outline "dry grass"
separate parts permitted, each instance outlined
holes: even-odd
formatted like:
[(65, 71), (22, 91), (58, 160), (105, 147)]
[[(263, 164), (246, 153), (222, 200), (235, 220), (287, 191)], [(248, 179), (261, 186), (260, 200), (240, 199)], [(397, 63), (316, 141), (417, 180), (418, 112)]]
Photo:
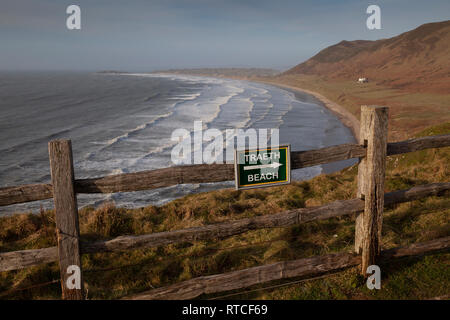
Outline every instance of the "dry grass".
[(371, 82), (364, 84), (357, 84), (356, 81), (343, 79), (332, 79), (309, 75), (296, 75), (294, 76), (284, 76), (264, 78), (258, 79), (267, 82), (271, 82), (275, 84), (283, 84), (318, 92), (332, 101), (337, 103), (344, 107), (351, 112), (359, 119), (360, 109), (360, 105), (383, 105), (389, 107), (389, 141), (396, 141), (406, 139), (424, 130), (428, 127), (450, 121), (450, 94), (445, 94), (410, 91), (406, 89), (393, 88), (388, 86)]
[[(333, 252), (351, 251), (353, 246), (354, 217), (348, 216), (287, 228), (257, 230), (219, 241), (205, 241), (130, 251), (122, 253), (100, 253), (83, 256), (84, 279), (88, 290), (88, 297), (94, 299), (111, 299), (203, 275), (220, 273), (288, 259), (295, 259)], [(152, 206), (130, 210), (107, 204), (100, 208), (85, 208), (80, 210), (80, 228), (83, 241), (106, 239), (128, 234), (142, 234), (177, 229), (258, 215), (271, 214), (293, 208), (317, 205), (340, 199), (349, 199), (355, 197), (356, 183), (356, 166), (334, 174), (322, 175), (308, 181), (296, 182), (288, 186), (240, 191), (229, 189), (187, 196), (159, 207)], [(303, 299), (341, 298), (362, 299), (428, 298), (450, 293), (450, 284), (448, 272), (448, 254), (436, 254), (423, 258), (408, 259), (383, 265), (383, 291), (370, 292), (352, 269), (328, 278), (270, 290), (264, 290), (236, 296), (240, 298)], [(383, 228), (383, 247), (388, 248), (433, 239), (450, 235), (450, 199), (433, 197), (389, 208), (385, 214)], [(415, 185), (450, 180), (449, 162), (450, 148), (443, 148), (390, 157), (387, 166), (386, 191), (408, 188)], [(0, 219), (0, 251), (8, 251), (52, 246), (56, 244), (54, 218), (52, 210), (36, 214), (18, 214)], [(58, 279), (57, 263), (53, 263), (16, 271), (0, 273), (0, 292)], [(12, 293), (0, 297), (8, 299), (47, 299), (60, 297), (59, 283)], [(426, 130), (421, 135), (450, 133), (450, 123)]]

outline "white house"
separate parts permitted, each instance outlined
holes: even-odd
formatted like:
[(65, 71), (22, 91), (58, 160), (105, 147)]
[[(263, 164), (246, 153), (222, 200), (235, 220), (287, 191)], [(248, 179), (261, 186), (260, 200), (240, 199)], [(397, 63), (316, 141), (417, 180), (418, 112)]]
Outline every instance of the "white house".
[(358, 83), (367, 83), (369, 81), (368, 78), (362, 77), (364, 78), (360, 78), (358, 79)]

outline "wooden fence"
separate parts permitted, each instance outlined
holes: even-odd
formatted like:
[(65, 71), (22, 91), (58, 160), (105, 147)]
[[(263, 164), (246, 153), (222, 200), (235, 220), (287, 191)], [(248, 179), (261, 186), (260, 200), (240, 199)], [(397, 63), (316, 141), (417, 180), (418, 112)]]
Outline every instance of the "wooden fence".
[(295, 169), (353, 158), (359, 158), (357, 199), (336, 201), (323, 206), (294, 209), (279, 213), (178, 230), (135, 236), (123, 236), (108, 240), (87, 243), (80, 241), (78, 218), (77, 193), (107, 193), (136, 191), (160, 188), (178, 184), (228, 181), (234, 179), (234, 164), (189, 165), (132, 173), (128, 173), (90, 179), (75, 179), (74, 175), (71, 140), (57, 140), (48, 142), (51, 173), (51, 184), (37, 184), (0, 188), (0, 206), (53, 198), (56, 218), (57, 247), (0, 253), (0, 271), (10, 271), (50, 262), (59, 261), (63, 299), (84, 299), (84, 288), (70, 289), (65, 285), (69, 275), (67, 267), (75, 265), (81, 269), (81, 255), (99, 252), (113, 252), (160, 246), (169, 244), (223, 238), (262, 228), (284, 227), (356, 213), (355, 242), (355, 253), (341, 253), (276, 263), (227, 273), (196, 278), (166, 287), (154, 289), (131, 297), (129, 299), (188, 299), (204, 294), (238, 289), (274, 280), (326, 272), (360, 264), (361, 274), (365, 275), (366, 268), (382, 259), (399, 257), (450, 248), (450, 237), (393, 249), (381, 251), (380, 243), (383, 211), (384, 207), (425, 197), (445, 195), (450, 189), (450, 182), (417, 186), (410, 189), (384, 193), (385, 165), (387, 156), (427, 149), (450, 146), (450, 135), (431, 136), (387, 144), (388, 108), (361, 106), (360, 144), (346, 144), (307, 151), (291, 152), (291, 168)]

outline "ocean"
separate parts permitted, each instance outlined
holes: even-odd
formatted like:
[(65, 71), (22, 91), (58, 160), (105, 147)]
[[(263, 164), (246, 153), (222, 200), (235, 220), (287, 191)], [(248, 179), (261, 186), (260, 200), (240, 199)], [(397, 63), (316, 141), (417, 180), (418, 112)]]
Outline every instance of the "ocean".
[[(293, 151), (314, 149), (338, 144), (355, 142), (353, 135), (320, 101), (308, 94), (295, 92), (270, 85), (246, 81), (182, 75), (126, 73), (48, 72), (2, 72), (0, 78), (0, 187), (34, 183), (50, 183), (50, 174), (47, 144), (52, 139), (72, 139), (75, 178), (90, 178), (113, 174), (155, 169), (172, 166), (170, 154), (175, 143), (171, 139), (172, 132), (178, 128), (193, 130), (194, 121), (202, 120), (205, 128), (215, 128), (221, 130), (240, 128), (280, 128), (280, 143), (290, 143)], [(90, 205), (97, 206), (106, 201), (125, 207), (140, 207), (148, 205), (160, 205), (190, 193), (233, 187), (235, 182), (181, 185), (156, 190), (98, 195), (78, 195), (79, 207)], [(323, 172), (332, 172), (353, 164), (355, 160), (345, 160), (331, 165), (317, 166), (292, 171), (292, 179), (297, 180), (309, 179)], [(0, 208), (0, 215), (16, 212), (38, 212), (42, 204), (45, 210), (53, 207), (52, 199)]]

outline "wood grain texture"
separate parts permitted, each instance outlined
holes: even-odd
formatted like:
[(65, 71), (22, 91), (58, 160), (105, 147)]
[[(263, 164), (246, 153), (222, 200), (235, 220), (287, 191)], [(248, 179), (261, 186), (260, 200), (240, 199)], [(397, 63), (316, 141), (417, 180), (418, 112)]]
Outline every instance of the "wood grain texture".
[[(179, 184), (196, 183), (205, 183), (235, 180), (233, 164), (212, 164), (210, 165), (188, 165), (140, 172), (115, 175), (100, 178), (76, 180), (75, 185), (77, 193), (104, 193), (146, 190), (171, 186)], [(359, 145), (353, 144), (342, 145), (329, 147), (316, 150), (291, 152), (291, 157), (292, 169), (296, 169), (336, 161), (348, 159), (365, 155), (365, 149)]]
[(90, 243), (82, 243), (82, 253), (106, 252), (121, 251), (146, 247), (152, 247), (176, 243), (204, 240), (220, 239), (243, 233), (252, 230), (277, 227), (283, 227), (310, 222), (353, 213), (363, 210), (364, 206), (363, 201), (356, 199), (351, 200), (338, 201), (319, 207), (303, 208), (291, 210), (275, 214), (259, 216), (237, 220), (179, 230), (155, 233), (146, 235), (134, 236), (123, 236), (107, 241), (101, 241)]
[[(200, 277), (181, 282), (171, 285), (151, 290), (124, 298), (128, 300), (163, 300), (161, 299), (173, 300), (192, 299), (201, 295), (222, 292), (244, 288), (277, 280), (303, 276), (311, 276), (320, 273), (324, 273), (361, 264), (361, 257), (355, 254), (345, 253), (340, 253), (275, 263), (221, 274)], [(422, 254), (437, 250), (447, 249), (450, 248), (450, 237), (448, 237), (421, 243), (419, 243), (404, 247), (390, 249), (382, 252), (382, 257), (386, 259)]]
[[(71, 140), (56, 140), (49, 142), (48, 146), (49, 152), (51, 175), (53, 190), (57, 236), (59, 261), (61, 277), (62, 298), (68, 300), (78, 300), (83, 299), (83, 289), (69, 289), (66, 284), (67, 280), (70, 275), (67, 273), (68, 267), (73, 265), (77, 266), (81, 269), (81, 261), (79, 241), (79, 229), (77, 201), (74, 186), (74, 176)], [(81, 278), (81, 284), (83, 283)]]
[(77, 180), (75, 183), (76, 193), (104, 193), (121, 192), (145, 190), (155, 189), (179, 184), (194, 183), (204, 183), (234, 180), (234, 165), (230, 164), (213, 164), (209, 165), (187, 165), (139, 172), (114, 175), (98, 178)]
[(56, 246), (47, 248), (39, 249), (23, 250), (19, 251), (7, 252), (0, 253), (0, 272), (4, 271), (8, 271), (21, 269), (37, 265), (42, 264), (53, 262), (58, 260), (58, 249)]
[(50, 184), (29, 184), (25, 185), (10, 187), (6, 187), (0, 188), (0, 206), (3, 206), (15, 204), (28, 202), (32, 201), (43, 200), (52, 198), (53, 194), (52, 185)]
[(290, 261), (286, 261), (225, 273), (195, 278), (165, 287), (158, 288), (128, 297), (123, 298), (127, 300), (177, 300), (192, 299), (201, 295), (234, 290), (272, 281), (277, 280), (303, 276), (310, 276), (319, 273), (327, 272), (347, 267), (354, 266), (360, 263), (360, 256), (348, 253), (342, 253), (340, 254), (332, 254), (321, 256)]
[(392, 143), (388, 143), (387, 148), (387, 155), (391, 155), (402, 154), (422, 150), (432, 148), (437, 148), (446, 147), (450, 146), (450, 133), (445, 135), (440, 135), (424, 137), (398, 142)]
[[(88, 243), (81, 243), (81, 253), (111, 252), (153, 247), (170, 244), (203, 240), (211, 240), (229, 237), (253, 230), (265, 228), (284, 227), (301, 224), (313, 221), (320, 220), (362, 212), (365, 207), (364, 201), (357, 199), (346, 200), (338, 201), (322, 206), (296, 209), (270, 215), (259, 216), (251, 218), (225, 222), (203, 226), (136, 236), (123, 236), (115, 238), (111, 240)], [(417, 186), (410, 189), (396, 191), (385, 194), (385, 205), (392, 205), (419, 199), (429, 196), (442, 196), (450, 191), (450, 183), (436, 183), (427, 185)]]
[(343, 144), (341, 145), (332, 146), (315, 150), (301, 151), (297, 151), (291, 152), (291, 161), (292, 169), (296, 169), (311, 166), (337, 161), (360, 157), (364, 157), (366, 153), (366, 149), (362, 146), (357, 144)]
[(399, 247), (382, 251), (380, 257), (382, 259), (398, 258), (408, 256), (422, 255), (423, 254), (435, 251), (445, 250), (450, 248), (450, 237), (444, 237), (424, 242), (411, 244), (411, 245)]
[(421, 185), (410, 188), (409, 189), (393, 191), (385, 194), (384, 199), (384, 205), (386, 206), (406, 202), (420, 199), (431, 196), (446, 196), (450, 190), (450, 182), (444, 182), (442, 183), (434, 183), (425, 185)]
[[(153, 247), (173, 243), (179, 243), (200, 240), (209, 240), (231, 236), (259, 228), (280, 227), (304, 223), (316, 220), (327, 219), (333, 217), (351, 214), (353, 212), (360, 212), (364, 210), (364, 203), (360, 198), (334, 202), (324, 206), (298, 209), (260, 217), (220, 223), (192, 228), (135, 236), (121, 236), (111, 240), (88, 243), (81, 242), (81, 252), (84, 254), (100, 252), (113, 252), (148, 247)], [(19, 269), (50, 262), (57, 261), (56, 247), (51, 248), (28, 250), (0, 253), (0, 272)], [(385, 202), (386, 206), (419, 199), (429, 196), (444, 196), (450, 192), (450, 182), (417, 186), (409, 189), (385, 193)]]
[[(75, 188), (77, 193), (103, 193), (137, 191), (171, 186), (181, 183), (195, 183), (216, 182), (234, 180), (233, 164), (214, 164), (212, 165), (201, 165), (183, 166), (152, 170), (133, 173), (128, 173), (88, 179), (75, 180)], [(296, 169), (336, 161), (365, 156), (366, 151), (364, 147), (357, 144), (344, 144), (315, 150), (301, 151), (295, 151), (291, 153), (292, 169)], [(26, 185), (0, 188), (0, 206), (9, 205), (52, 198), (52, 184), (32, 184)], [(394, 143), (389, 143), (387, 147), (387, 155), (392, 155), (411, 152), (431, 148), (437, 148), (450, 146), (450, 135), (440, 135), (408, 140)]]
[(358, 167), (358, 187), (357, 194), (359, 198), (364, 199), (365, 205), (364, 212), (357, 216), (355, 230), (355, 252), (362, 254), (361, 274), (365, 276), (367, 267), (370, 265), (376, 264), (376, 260), (380, 252), (380, 244), (382, 224), (382, 215), (384, 207), (384, 188), (386, 161), (388, 122), (388, 108), (384, 107), (366, 106), (361, 106), (361, 112), (360, 143), (367, 146), (367, 152), (365, 157), (360, 159)]

